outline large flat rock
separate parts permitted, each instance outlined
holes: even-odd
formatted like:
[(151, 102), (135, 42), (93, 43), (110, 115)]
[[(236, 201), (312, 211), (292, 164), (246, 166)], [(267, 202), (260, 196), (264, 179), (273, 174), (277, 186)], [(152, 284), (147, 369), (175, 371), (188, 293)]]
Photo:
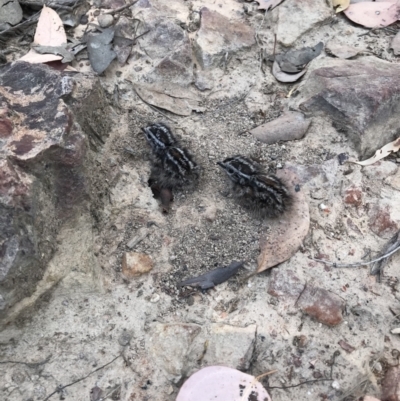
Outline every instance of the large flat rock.
[[(7, 309), (34, 292), (37, 284), (43, 276), (47, 265), (57, 248), (57, 235), (65, 222), (74, 218), (78, 212), (87, 211), (90, 197), (90, 182), (86, 173), (88, 166), (87, 155), (89, 144), (79, 121), (96, 128), (96, 136), (106, 135), (108, 131), (104, 100), (97, 81), (88, 79), (78, 74), (74, 78), (45, 66), (17, 62), (3, 66), (0, 70), (0, 282), (0, 319), (6, 315)], [(100, 114), (103, 120), (99, 125)]]
[(362, 157), (370, 156), (378, 149), (398, 136), (400, 104), (400, 65), (386, 62), (370, 57), (363, 59), (355, 60), (337, 60), (333, 59), (317, 60), (313, 62), (312, 70), (309, 74), (300, 91), (300, 95), (296, 101), (302, 111), (316, 115), (323, 114), (330, 118), (338, 130), (345, 133), (350, 138)]
[(248, 48), (255, 44), (255, 33), (252, 27), (240, 21), (233, 21), (220, 14), (205, 7), (200, 10), (201, 18), (201, 24), (195, 40), (194, 47), (197, 58), (201, 66), (206, 69), (217, 66), (225, 55), (233, 53), (245, 48)]
[(273, 13), (278, 15), (277, 32), (277, 40), (283, 45), (288, 47), (293, 45), (298, 39), (311, 30), (319, 26), (325, 21), (332, 16), (332, 10), (327, 3), (317, 0), (286, 0), (273, 11)]

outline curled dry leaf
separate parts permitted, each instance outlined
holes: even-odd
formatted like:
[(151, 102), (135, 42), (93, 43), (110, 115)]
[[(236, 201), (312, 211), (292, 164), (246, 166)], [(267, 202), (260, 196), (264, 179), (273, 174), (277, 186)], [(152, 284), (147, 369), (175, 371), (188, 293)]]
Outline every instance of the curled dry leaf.
[(350, 0), (332, 0), (332, 4), (336, 12), (337, 13), (338, 13), (345, 10), (349, 7), (350, 3)]
[(306, 68), (302, 71), (296, 74), (289, 74), (282, 71), (277, 62), (278, 61), (274, 61), (272, 69), (272, 73), (274, 76), (278, 81), (287, 83), (290, 82), (294, 82), (296, 81), (303, 76), (306, 72)]
[(192, 375), (182, 386), (175, 401), (203, 401), (207, 400), (220, 401), (243, 401), (254, 400), (271, 401), (270, 396), (259, 381), (255, 377), (231, 368), (222, 366), (211, 366), (202, 369)]
[(262, 9), (267, 11), (270, 10), (271, 10), (284, 1), (282, 0), (256, 0), (259, 4), (258, 10)]
[(388, 26), (395, 22), (399, 19), (399, 4), (387, 1), (381, 2), (362, 2), (350, 5), (343, 13), (351, 20), (356, 23), (364, 26), (368, 28), (379, 28)]
[(400, 149), (400, 137), (394, 141), (384, 146), (375, 153), (374, 156), (362, 162), (349, 160), (348, 163), (354, 163), (359, 165), (366, 166), (371, 165), (380, 160), (386, 157), (392, 153), (394, 152), (398, 152)]
[[(67, 43), (67, 39), (62, 21), (57, 12), (50, 8), (45, 6), (43, 6), (38, 22), (34, 38), (33, 45), (40, 46), (56, 47), (65, 45)], [(19, 60), (31, 63), (44, 63), (58, 60), (62, 60), (63, 56), (54, 54), (40, 54), (33, 49), (32, 49)]]
[(293, 203), (290, 209), (281, 217), (269, 222), (270, 231), (260, 239), (260, 243), (261, 253), (258, 258), (258, 264), (257, 273), (261, 272), (285, 261), (294, 255), (301, 245), (308, 232), (310, 223), (309, 207), (304, 193), (301, 189), (296, 193), (295, 188), (299, 181), (297, 176), (294, 172), (287, 169), (278, 171), (277, 175), (287, 186), (293, 198)]

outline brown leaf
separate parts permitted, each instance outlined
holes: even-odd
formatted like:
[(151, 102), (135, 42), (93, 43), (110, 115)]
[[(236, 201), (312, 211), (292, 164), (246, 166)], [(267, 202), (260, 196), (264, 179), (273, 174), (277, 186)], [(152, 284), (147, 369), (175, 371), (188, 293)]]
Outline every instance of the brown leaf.
[(295, 254), (301, 245), (308, 232), (310, 223), (309, 208), (304, 192), (300, 189), (297, 193), (295, 190), (296, 186), (299, 182), (299, 179), (295, 173), (287, 169), (278, 171), (277, 175), (287, 186), (293, 199), (293, 203), (290, 209), (282, 217), (269, 221), (270, 231), (260, 239), (260, 243), (261, 253), (258, 258), (258, 264), (257, 273), (261, 272), (287, 260)]
[(343, 13), (351, 20), (356, 23), (364, 26), (368, 28), (378, 28), (390, 25), (398, 20), (399, 8), (398, 4), (387, 1), (381, 2), (362, 2), (350, 5)]
[(259, 5), (258, 9), (271, 10), (284, 1), (282, 0), (256, 0), (259, 4)]
[(172, 83), (160, 85), (154, 84), (135, 83), (135, 89), (139, 97), (144, 101), (149, 104), (169, 111), (175, 114), (185, 116), (189, 116), (193, 110), (199, 111), (203, 110), (199, 106), (199, 102), (195, 97), (190, 97), (191, 93), (186, 89)]
[(394, 152), (398, 152), (400, 149), (400, 137), (394, 141), (387, 144), (377, 151), (376, 152), (373, 157), (372, 157), (362, 162), (349, 160), (346, 162), (350, 163), (354, 163), (359, 165), (366, 166), (371, 165), (380, 160), (386, 157), (392, 153)]

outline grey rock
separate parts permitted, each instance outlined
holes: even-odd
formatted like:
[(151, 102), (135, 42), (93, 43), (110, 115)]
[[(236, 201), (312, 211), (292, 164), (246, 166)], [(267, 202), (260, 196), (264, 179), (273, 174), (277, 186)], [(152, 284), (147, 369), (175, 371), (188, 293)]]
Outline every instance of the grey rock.
[(151, 329), (150, 339), (147, 343), (148, 347), (148, 351), (156, 365), (164, 371), (169, 379), (174, 382), (179, 381), (182, 376), (186, 371), (189, 350), (194, 340), (201, 331), (201, 326), (193, 324), (155, 324)]
[(128, 331), (124, 330), (120, 335), (118, 339), (118, 343), (122, 346), (126, 346), (129, 345), (130, 342), (132, 337), (132, 333)]
[(109, 27), (113, 24), (114, 20), (113, 16), (109, 14), (100, 14), (97, 19), (100, 26), (100, 27), (104, 28), (108, 28)]
[(362, 157), (370, 157), (375, 151), (396, 138), (398, 130), (398, 116), (400, 112), (400, 103), (398, 99), (400, 95), (400, 66), (369, 57), (368, 59), (348, 60), (316, 60), (311, 64), (313, 68), (303, 86), (298, 101), (301, 110), (309, 113), (326, 115), (330, 118), (337, 128), (345, 132), (353, 142)]
[(196, 72), (195, 81), (195, 85), (200, 91), (211, 90), (214, 86), (214, 82), (211, 76), (208, 75), (206, 71), (198, 71)]
[[(3, 66), (0, 70), (0, 87), (9, 89), (0, 92), (1, 107), (0, 138), (1, 147), (0, 160), (0, 279), (0, 320), (6, 316), (6, 311), (19, 301), (33, 293), (57, 247), (56, 237), (62, 225), (87, 209), (89, 197), (89, 184), (86, 178), (88, 142), (81, 128), (97, 127), (100, 121), (96, 121), (96, 116), (102, 120), (97, 135), (107, 135), (109, 124), (104, 119), (108, 109), (98, 81), (78, 75), (73, 78), (42, 65), (17, 62)], [(93, 113), (92, 104), (97, 104), (98, 110)], [(37, 88), (32, 95), (32, 87)]]
[(197, 33), (194, 46), (196, 56), (201, 66), (206, 69), (217, 66), (222, 60), (226, 53), (232, 54), (237, 52), (242, 49), (249, 48), (255, 44), (255, 33), (252, 27), (238, 21), (231, 21), (222, 15), (207, 8), (203, 7), (200, 12), (201, 16), (201, 24), (200, 29)]
[(182, 86), (187, 86), (193, 82), (193, 65), (192, 50), (190, 40), (185, 37), (179, 47), (161, 60), (152, 71), (148, 74), (148, 78), (151, 78), (153, 82), (168, 82), (181, 85)]
[(21, 7), (17, 0), (0, 0), (0, 24), (7, 24), (11, 26), (18, 24), (22, 19), (23, 15)]
[(149, 31), (148, 33), (139, 39), (140, 46), (152, 60), (162, 59), (169, 55), (169, 54), (182, 46), (188, 40), (186, 32), (179, 26), (169, 19), (160, 17), (153, 17), (149, 16), (143, 29), (145, 31)]
[(113, 60), (117, 57), (116, 53), (112, 49), (111, 43), (113, 39), (114, 35), (114, 31), (112, 28), (108, 28), (99, 34), (90, 34), (88, 38), (87, 45), (87, 49), (89, 57), (90, 62), (93, 69), (96, 73), (100, 74), (105, 71)]
[(208, 345), (206, 354), (204, 355), (203, 362), (206, 365), (223, 365), (232, 367), (241, 370), (245, 370), (249, 369), (250, 363), (254, 350), (257, 326), (255, 324), (245, 327), (241, 327), (223, 324), (212, 324), (210, 330), (210, 334), (208, 338)]

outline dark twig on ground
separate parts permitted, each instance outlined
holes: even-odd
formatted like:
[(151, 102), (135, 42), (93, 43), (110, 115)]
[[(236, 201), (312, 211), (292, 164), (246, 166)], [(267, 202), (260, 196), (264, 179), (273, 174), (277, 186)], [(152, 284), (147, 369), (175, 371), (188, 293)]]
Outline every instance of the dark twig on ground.
[(64, 386), (60, 386), (52, 393), (46, 397), (43, 401), (47, 401), (48, 400), (54, 395), (61, 392), (66, 388), (71, 386), (79, 382), (84, 380), (96, 372), (102, 369), (111, 364), (116, 360), (122, 356), (122, 354), (120, 354), (114, 358), (109, 362), (92, 371), (88, 374)]
[(272, 389), (286, 389), (298, 387), (303, 385), (317, 382), (326, 381), (333, 381), (333, 369), (335, 362), (336, 357), (340, 356), (340, 351), (335, 351), (333, 355), (332, 354), (332, 359), (330, 363), (331, 368), (330, 369), (330, 377), (325, 379), (316, 379), (304, 381), (294, 385), (286, 386), (270, 386), (266, 385), (267, 390)]
[(398, 242), (396, 248), (381, 256), (380, 257), (367, 262), (363, 261), (355, 263), (347, 264), (339, 264), (335, 262), (332, 262), (320, 259), (312, 258), (311, 259), (317, 262), (332, 266), (337, 268), (344, 267), (358, 267), (366, 265), (370, 265), (380, 261), (387, 258), (396, 252), (400, 249), (400, 245)]
[(12, 360), (0, 361), (0, 364), (8, 364), (6, 363), (15, 364), (22, 364), (27, 366), (31, 368), (34, 368), (38, 366), (42, 365), (46, 363), (51, 359), (52, 355), (50, 353), (50, 355), (40, 362), (32, 362), (14, 361)]
[[(400, 230), (395, 236), (391, 238), (382, 251), (380, 256), (382, 256), (396, 250), (397, 249), (399, 249), (400, 245)], [(387, 258), (383, 258), (383, 259), (374, 263), (372, 267), (371, 268), (370, 274), (372, 275), (376, 275), (377, 277), (377, 281), (380, 282), (381, 280), (381, 276), (383, 273), (383, 269), (386, 264), (387, 264), (388, 260)]]

